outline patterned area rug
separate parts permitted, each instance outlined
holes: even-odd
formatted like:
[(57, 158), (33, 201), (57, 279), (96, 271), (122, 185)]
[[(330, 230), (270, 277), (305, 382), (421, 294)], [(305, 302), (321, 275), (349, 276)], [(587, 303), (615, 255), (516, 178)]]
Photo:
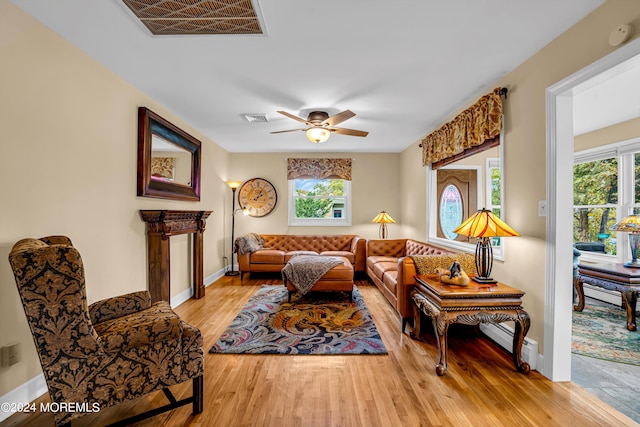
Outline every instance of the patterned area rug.
[[(573, 311), (572, 342), (572, 353), (605, 360), (636, 365), (640, 365), (640, 331), (627, 331), (626, 326), (626, 311), (619, 308), (586, 304), (583, 312)], [(639, 315), (636, 320), (640, 320)]]
[(349, 303), (348, 298), (345, 293), (332, 292), (328, 293), (311, 292), (303, 296), (297, 293), (292, 294), (292, 303), (287, 303), (288, 293), (285, 286), (263, 285), (247, 303), (213, 347), (209, 353), (254, 354), (312, 354), (317, 355), (340, 354), (387, 354), (386, 349), (362, 298), (354, 286), (353, 303)]

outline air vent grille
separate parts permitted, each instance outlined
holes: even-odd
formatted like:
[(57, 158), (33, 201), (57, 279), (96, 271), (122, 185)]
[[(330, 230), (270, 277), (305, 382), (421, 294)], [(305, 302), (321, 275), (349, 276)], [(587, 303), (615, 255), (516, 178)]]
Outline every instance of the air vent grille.
[(263, 34), (260, 17), (256, 11), (251, 0), (121, 0), (154, 35), (232, 34)]
[(247, 121), (252, 122), (268, 122), (269, 120), (265, 113), (249, 113), (243, 115)]

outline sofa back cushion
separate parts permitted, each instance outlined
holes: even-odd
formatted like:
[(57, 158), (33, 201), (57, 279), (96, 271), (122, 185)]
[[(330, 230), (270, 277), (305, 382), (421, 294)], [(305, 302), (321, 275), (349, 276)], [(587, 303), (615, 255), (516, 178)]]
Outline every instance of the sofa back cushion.
[(405, 250), (407, 239), (388, 239), (384, 240), (367, 240), (367, 257), (376, 256), (381, 256), (399, 258), (405, 255)]
[(297, 251), (311, 251), (319, 253), (329, 251), (350, 251), (354, 235), (278, 235), (260, 234), (264, 241), (264, 247), (272, 249), (279, 250), (286, 252)]
[(439, 247), (431, 245), (426, 243), (408, 239), (406, 242), (406, 250), (405, 255), (438, 255), (453, 254), (456, 252)]

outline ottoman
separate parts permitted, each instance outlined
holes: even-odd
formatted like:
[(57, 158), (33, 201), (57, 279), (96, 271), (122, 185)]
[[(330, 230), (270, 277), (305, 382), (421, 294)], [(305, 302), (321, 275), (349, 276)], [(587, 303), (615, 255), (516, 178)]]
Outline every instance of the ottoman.
[[(334, 257), (340, 259), (342, 263), (334, 267), (326, 273), (315, 283), (311, 289), (311, 291), (340, 291), (347, 292), (349, 296), (349, 300), (352, 301), (352, 297), (354, 282), (354, 271), (351, 263), (346, 257)], [(291, 295), (298, 290), (295, 285), (290, 282), (285, 280), (285, 285), (288, 291), (288, 300), (291, 301)]]

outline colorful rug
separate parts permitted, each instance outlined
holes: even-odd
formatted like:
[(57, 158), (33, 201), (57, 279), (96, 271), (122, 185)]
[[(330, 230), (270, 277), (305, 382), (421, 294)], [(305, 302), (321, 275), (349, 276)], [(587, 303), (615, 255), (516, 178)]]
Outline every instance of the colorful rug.
[(303, 296), (297, 293), (292, 294), (292, 303), (287, 303), (288, 293), (283, 285), (263, 285), (256, 292), (211, 349), (209, 353), (252, 354), (310, 354), (319, 355), (340, 354), (387, 354), (386, 349), (362, 298), (354, 286), (353, 303), (349, 302), (346, 293), (330, 292), (311, 292)]
[[(635, 365), (640, 365), (640, 331), (627, 331), (626, 326), (626, 310), (614, 307), (586, 304), (582, 312), (573, 311), (572, 342), (572, 353), (594, 358)], [(636, 320), (640, 320), (639, 315)]]

